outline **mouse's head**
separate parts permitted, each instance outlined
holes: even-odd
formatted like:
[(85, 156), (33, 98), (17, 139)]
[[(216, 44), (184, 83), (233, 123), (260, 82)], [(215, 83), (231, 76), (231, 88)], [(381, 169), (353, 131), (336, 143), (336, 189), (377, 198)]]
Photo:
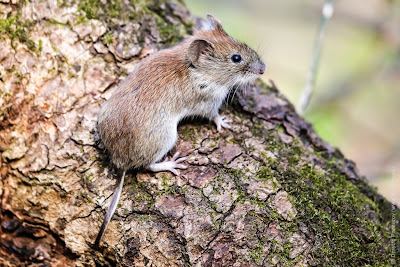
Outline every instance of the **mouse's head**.
[(265, 65), (258, 54), (252, 49), (245, 44), (240, 42), (227, 34), (224, 30), (221, 24), (215, 17), (208, 15), (208, 20), (204, 22), (199, 30), (194, 34), (188, 49), (188, 58), (197, 72), (200, 72), (203, 78), (212, 80), (222, 85), (234, 86), (235, 85), (242, 85), (254, 80), (265, 72)]

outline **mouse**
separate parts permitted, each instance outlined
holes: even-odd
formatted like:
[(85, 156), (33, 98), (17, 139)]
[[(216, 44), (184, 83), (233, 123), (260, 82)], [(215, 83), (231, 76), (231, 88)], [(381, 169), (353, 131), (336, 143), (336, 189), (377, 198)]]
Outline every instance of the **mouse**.
[(246, 44), (237, 40), (226, 33), (220, 21), (211, 15), (207, 15), (207, 20), (203, 21), (194, 33), (171, 47), (158, 51), (141, 61), (129, 75), (125, 78), (107, 101), (101, 106), (97, 121), (97, 133), (101, 143), (109, 153), (111, 162), (121, 172), (108, 210), (95, 242), (95, 248), (98, 248), (105, 231), (116, 209), (121, 193), (127, 170), (143, 168), (152, 172), (168, 171), (179, 176), (178, 169), (187, 169), (186, 165), (182, 164), (187, 157), (179, 157), (179, 152), (175, 153), (170, 160), (162, 160), (174, 146), (178, 138), (177, 130), (179, 122), (185, 117), (204, 117), (215, 123), (218, 133), (223, 128), (231, 129), (230, 120), (225, 116), (219, 116), (219, 110), (224, 100), (233, 88), (242, 87), (255, 80), (265, 72), (266, 67), (260, 56)]

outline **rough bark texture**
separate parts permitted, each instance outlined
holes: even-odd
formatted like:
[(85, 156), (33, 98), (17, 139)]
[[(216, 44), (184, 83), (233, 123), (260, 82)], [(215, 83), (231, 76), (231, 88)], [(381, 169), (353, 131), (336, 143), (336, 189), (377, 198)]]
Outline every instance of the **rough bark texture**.
[(1, 198), (0, 265), (65, 266), (125, 265), (146, 266), (231, 266), (264, 265), (298, 266), (324, 264), (348, 266), (396, 264), (400, 262), (398, 246), (399, 232), (399, 210), (375, 192), (357, 172), (353, 163), (318, 137), (310, 125), (297, 115), (292, 106), (276, 89), (260, 83), (233, 99), (231, 107), (223, 111), (233, 121), (233, 130), (217, 133), (214, 126), (204, 121), (188, 121), (179, 126), (179, 140), (175, 149), (188, 156), (189, 168), (176, 177), (169, 173), (132, 172), (127, 177), (119, 207), (105, 235), (100, 251), (93, 250), (92, 246), (109, 203), (115, 181), (106, 155), (96, 147), (93, 140), (94, 126), (99, 108), (126, 74), (146, 55), (175, 42), (191, 31), (193, 20), (180, 0), (52, 1), (4, 1), (0, 2), (0, 194)]

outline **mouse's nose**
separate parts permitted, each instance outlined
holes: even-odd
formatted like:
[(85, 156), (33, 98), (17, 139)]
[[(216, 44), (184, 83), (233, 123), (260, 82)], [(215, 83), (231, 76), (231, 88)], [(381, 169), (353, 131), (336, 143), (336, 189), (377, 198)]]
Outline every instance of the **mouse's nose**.
[(254, 73), (255, 74), (260, 75), (264, 74), (264, 73), (266, 69), (266, 67), (264, 63), (260, 60), (256, 63), (253, 63), (250, 67), (250, 71)]
[(266, 68), (265, 64), (261, 61), (258, 69), (258, 74), (263, 75), (261, 74), (265, 74), (264, 73), (266, 69)]

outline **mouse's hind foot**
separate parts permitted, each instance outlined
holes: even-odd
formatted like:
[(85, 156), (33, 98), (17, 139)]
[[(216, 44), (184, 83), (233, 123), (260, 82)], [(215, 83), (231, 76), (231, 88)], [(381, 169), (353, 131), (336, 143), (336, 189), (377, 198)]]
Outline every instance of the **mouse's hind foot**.
[(176, 152), (170, 161), (167, 160), (167, 157), (164, 161), (150, 164), (146, 169), (152, 171), (152, 172), (169, 171), (175, 174), (175, 175), (179, 175), (179, 172), (175, 169), (187, 169), (187, 166), (179, 163), (183, 162), (186, 158), (187, 157), (178, 158), (180, 152)]

